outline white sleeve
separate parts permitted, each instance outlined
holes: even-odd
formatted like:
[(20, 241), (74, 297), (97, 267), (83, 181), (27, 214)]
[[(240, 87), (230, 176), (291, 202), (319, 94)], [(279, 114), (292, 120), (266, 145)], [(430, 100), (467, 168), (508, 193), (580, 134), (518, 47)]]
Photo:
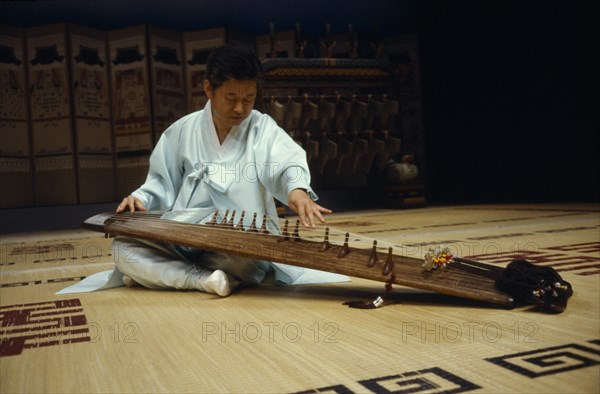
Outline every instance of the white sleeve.
[(257, 158), (263, 158), (262, 170), (259, 176), (261, 182), (270, 193), (278, 200), (287, 205), (289, 192), (298, 188), (305, 189), (313, 201), (318, 198), (310, 186), (310, 173), (306, 158), (306, 152), (282, 129), (276, 123), (272, 118), (263, 114), (258, 124), (260, 135), (257, 141)]
[(182, 184), (183, 172), (183, 166), (179, 156), (179, 142), (181, 135), (181, 127), (178, 121), (163, 133), (152, 153), (150, 158), (149, 171), (145, 183), (138, 189), (131, 194), (141, 200), (147, 210), (169, 210), (174, 203)]

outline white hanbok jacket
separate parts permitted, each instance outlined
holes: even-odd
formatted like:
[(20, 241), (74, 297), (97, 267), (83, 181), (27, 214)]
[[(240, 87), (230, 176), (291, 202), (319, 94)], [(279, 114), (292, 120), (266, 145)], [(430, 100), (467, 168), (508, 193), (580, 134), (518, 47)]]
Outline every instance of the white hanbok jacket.
[(143, 202), (147, 210), (161, 210), (178, 211), (194, 208), (226, 209), (250, 212), (266, 213), (271, 216), (277, 215), (273, 197), (287, 205), (288, 194), (295, 188), (305, 189), (314, 200), (316, 196), (310, 187), (310, 175), (304, 150), (281, 129), (271, 117), (255, 110), (238, 126), (232, 128), (221, 146), (219, 142), (211, 114), (210, 100), (204, 109), (190, 114), (177, 121), (164, 132), (151, 156), (149, 174), (144, 184), (131, 194)]

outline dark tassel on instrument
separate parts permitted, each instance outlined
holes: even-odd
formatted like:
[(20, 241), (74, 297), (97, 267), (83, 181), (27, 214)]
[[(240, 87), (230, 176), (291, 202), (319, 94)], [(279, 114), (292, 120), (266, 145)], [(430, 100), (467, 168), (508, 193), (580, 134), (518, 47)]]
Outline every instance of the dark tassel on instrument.
[(515, 260), (508, 265), (496, 280), (495, 284), (498, 289), (505, 292), (513, 297), (516, 303), (523, 304), (533, 304), (551, 312), (560, 313), (566, 309), (568, 299), (573, 293), (572, 287), (569, 282), (563, 280), (561, 276), (553, 268), (546, 266), (538, 266), (524, 260)]

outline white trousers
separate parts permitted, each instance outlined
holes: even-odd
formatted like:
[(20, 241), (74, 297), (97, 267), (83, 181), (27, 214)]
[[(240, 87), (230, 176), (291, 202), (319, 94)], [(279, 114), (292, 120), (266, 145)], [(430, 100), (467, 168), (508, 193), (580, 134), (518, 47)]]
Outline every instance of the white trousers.
[(155, 289), (172, 289), (203, 290), (199, 280), (200, 276), (218, 269), (223, 271), (240, 281), (242, 285), (255, 285), (262, 282), (270, 268), (270, 263), (219, 253), (209, 252), (153, 242), (126, 237), (117, 237), (113, 242), (113, 257), (118, 269), (144, 287)]

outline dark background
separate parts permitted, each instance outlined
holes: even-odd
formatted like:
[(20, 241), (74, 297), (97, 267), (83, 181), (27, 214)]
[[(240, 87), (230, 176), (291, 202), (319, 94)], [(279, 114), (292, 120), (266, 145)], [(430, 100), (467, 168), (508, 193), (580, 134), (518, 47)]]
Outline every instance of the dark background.
[(599, 96), (598, 27), (599, 21), (598, 2), (571, 1), (421, 1), (416, 9), (421, 52), (421, 65), (430, 178), (435, 189), (430, 190), (430, 199), (439, 199), (447, 202), (586, 201), (599, 200)]
[(513, 202), (587, 202), (600, 200), (599, 173), (599, 57), (598, 40), (599, 9), (597, 1), (519, 0), (486, 1), (355, 0), (293, 0), (109, 1), (0, 1), (0, 23), (24, 27), (60, 22), (71, 22), (103, 29), (112, 29), (144, 23), (148, 23), (180, 31), (196, 30), (217, 27), (229, 27), (252, 35), (267, 34), (269, 22), (274, 22), (276, 31), (291, 30), (298, 21), (306, 33), (323, 36), (325, 23), (330, 23), (332, 34), (346, 32), (349, 22), (362, 35), (392, 36), (417, 32), (419, 38), (423, 113), (428, 168), (423, 169), (428, 179), (428, 201), (436, 203)]

